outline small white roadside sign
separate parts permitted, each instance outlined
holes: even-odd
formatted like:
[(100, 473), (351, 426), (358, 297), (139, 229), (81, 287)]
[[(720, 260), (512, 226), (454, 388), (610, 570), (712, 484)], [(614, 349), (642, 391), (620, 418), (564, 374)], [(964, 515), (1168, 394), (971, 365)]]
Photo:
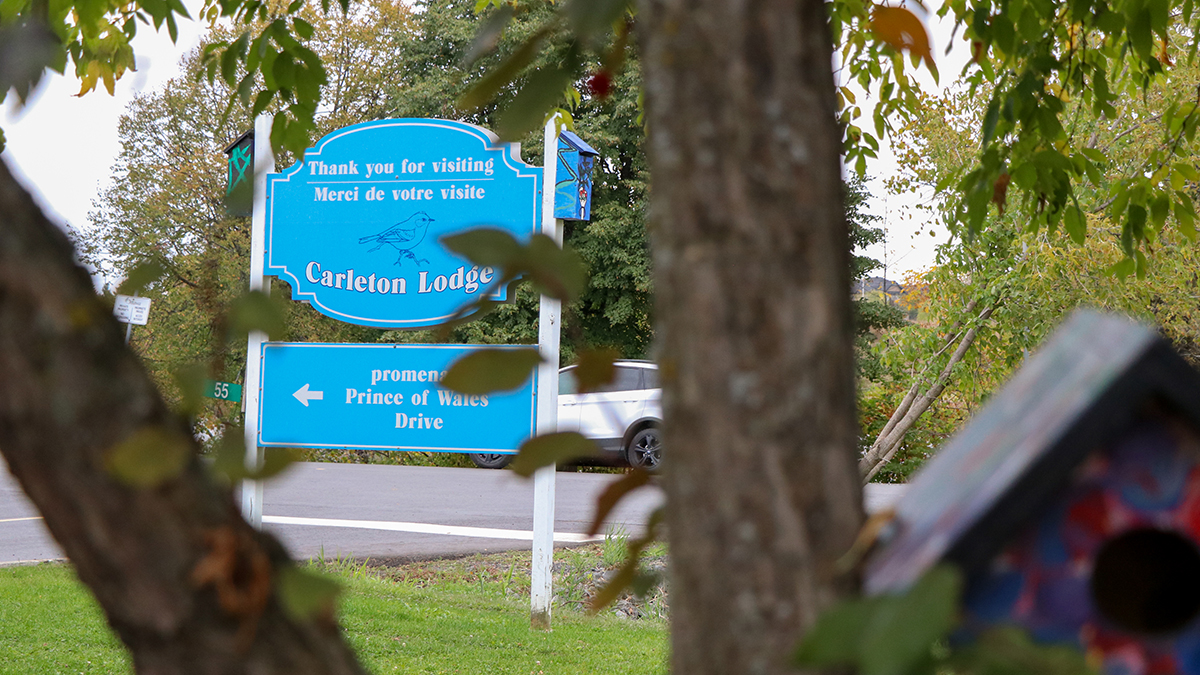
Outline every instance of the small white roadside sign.
[(113, 313), (120, 322), (136, 325), (146, 325), (148, 321), (148, 315), (151, 303), (151, 298), (136, 297), (117, 294)]

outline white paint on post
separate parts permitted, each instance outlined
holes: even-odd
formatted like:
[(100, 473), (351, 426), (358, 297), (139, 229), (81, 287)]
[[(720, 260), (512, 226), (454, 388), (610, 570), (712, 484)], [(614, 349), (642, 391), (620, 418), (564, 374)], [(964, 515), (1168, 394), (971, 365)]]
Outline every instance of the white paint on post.
[[(534, 628), (549, 629), (551, 621), (555, 491), (556, 467), (552, 465), (538, 470), (534, 476), (534, 504), (531, 588), (531, 623)], [(538, 435), (556, 432), (557, 426), (558, 373), (560, 342), (561, 302), (543, 295), (540, 300), (539, 321), (539, 350), (544, 360), (537, 369), (537, 431)], [(556, 178), (558, 119), (557, 114), (547, 121), (544, 132), (542, 215), (541, 232), (562, 244), (562, 222), (554, 219), (554, 199)]]
[[(266, 183), (268, 174), (275, 171), (273, 152), (270, 145), (271, 117), (264, 114), (255, 119), (254, 158), (250, 291), (260, 291), (269, 293), (270, 287), (263, 275), (265, 260)], [(264, 450), (257, 445), (259, 423), (259, 402), (261, 391), (261, 346), (267, 336), (259, 331), (252, 331), (248, 336), (247, 359), (243, 396), (245, 415), (245, 465), (250, 471), (262, 467)], [(253, 527), (261, 529), (262, 520), (263, 487), (260, 481), (247, 480), (242, 482), (241, 501), (243, 516)]]

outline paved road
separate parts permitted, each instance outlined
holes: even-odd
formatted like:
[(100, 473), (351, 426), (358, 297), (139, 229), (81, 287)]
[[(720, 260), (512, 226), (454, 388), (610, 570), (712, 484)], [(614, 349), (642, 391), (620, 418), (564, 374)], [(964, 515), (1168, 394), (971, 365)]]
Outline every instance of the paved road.
[[(381, 559), (417, 559), (530, 547), (532, 532), (532, 484), (507, 471), (366, 465), (301, 463), (265, 486), (264, 527), (281, 538), (296, 557), (335, 556)], [(6, 470), (0, 473), (0, 565), (63, 557), (34, 510)], [(598, 494), (617, 476), (560, 472), (556, 478), (556, 541), (562, 544), (584, 540)], [(639, 533), (648, 514), (662, 502), (662, 495), (656, 486), (632, 493), (606, 521), (609, 527), (621, 527), (631, 534)], [(866, 495), (867, 510), (875, 511), (898, 499), (902, 486), (871, 486)]]

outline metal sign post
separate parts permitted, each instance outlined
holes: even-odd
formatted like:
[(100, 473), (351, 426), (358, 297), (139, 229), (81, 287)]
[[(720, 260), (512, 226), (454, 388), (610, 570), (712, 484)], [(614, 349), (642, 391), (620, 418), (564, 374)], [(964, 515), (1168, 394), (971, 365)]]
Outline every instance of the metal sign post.
[[(548, 630), (551, 624), (553, 551), (556, 467), (552, 465), (538, 470), (534, 476), (534, 504), (531, 588), (531, 623), (534, 628)], [(560, 356), (561, 301), (542, 295), (540, 300), (539, 319), (539, 350), (544, 360), (538, 367), (537, 408), (537, 434), (557, 432), (558, 371)], [(554, 212), (558, 140), (557, 136), (558, 116), (554, 115), (547, 121), (544, 132), (543, 184), (541, 231), (562, 246), (562, 221), (555, 219)]]
[[(274, 171), (274, 156), (270, 145), (271, 117), (264, 114), (255, 119), (254, 140), (254, 175), (250, 280), (249, 285), (250, 291), (270, 292), (270, 285), (264, 278), (266, 199), (267, 176)], [(248, 338), (246, 371), (244, 392), (245, 410), (245, 466), (253, 471), (262, 466), (264, 455), (258, 444), (261, 346), (268, 336), (260, 331), (251, 331)], [(242, 494), (241, 505), (244, 517), (254, 528), (262, 529), (262, 516), (263, 487), (260, 481), (248, 480), (242, 482)]]

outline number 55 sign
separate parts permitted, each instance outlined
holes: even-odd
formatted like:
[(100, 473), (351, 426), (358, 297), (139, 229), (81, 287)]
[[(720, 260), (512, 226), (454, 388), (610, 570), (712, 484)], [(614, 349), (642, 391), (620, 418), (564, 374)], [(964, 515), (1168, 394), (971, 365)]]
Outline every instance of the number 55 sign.
[(241, 399), (242, 389), (241, 385), (232, 383), (207, 380), (206, 383), (205, 396), (211, 398), (235, 402), (239, 402)]

